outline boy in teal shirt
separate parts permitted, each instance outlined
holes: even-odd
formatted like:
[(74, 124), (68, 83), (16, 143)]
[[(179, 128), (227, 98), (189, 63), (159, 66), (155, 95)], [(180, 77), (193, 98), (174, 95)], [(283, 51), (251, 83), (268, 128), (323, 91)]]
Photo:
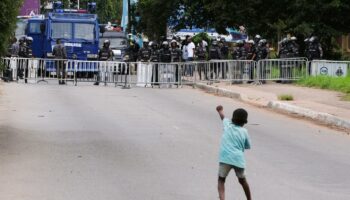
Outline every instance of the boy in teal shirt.
[(250, 141), (249, 136), (247, 130), (243, 127), (247, 122), (248, 113), (243, 109), (238, 109), (233, 112), (232, 120), (226, 119), (223, 113), (223, 108), (220, 104), (216, 109), (220, 117), (223, 121), (223, 125), (224, 131), (221, 142), (219, 160), (219, 169), (218, 188), (219, 196), (220, 200), (225, 200), (225, 180), (231, 169), (235, 171), (237, 177), (244, 190), (247, 200), (251, 200), (251, 195), (249, 186), (246, 179), (244, 170), (246, 166), (244, 155), (244, 149), (250, 149)]

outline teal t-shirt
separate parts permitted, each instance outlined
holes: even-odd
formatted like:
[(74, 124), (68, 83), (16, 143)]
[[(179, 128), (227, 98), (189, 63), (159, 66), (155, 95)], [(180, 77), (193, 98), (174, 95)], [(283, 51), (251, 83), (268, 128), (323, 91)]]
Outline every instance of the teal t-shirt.
[(223, 135), (222, 135), (220, 151), (219, 158), (219, 162), (231, 165), (233, 165), (240, 168), (245, 168), (246, 164), (244, 156), (244, 150), (246, 149), (250, 149), (250, 141), (248, 133), (246, 129), (242, 127), (234, 125), (229, 119), (225, 118), (223, 121)]

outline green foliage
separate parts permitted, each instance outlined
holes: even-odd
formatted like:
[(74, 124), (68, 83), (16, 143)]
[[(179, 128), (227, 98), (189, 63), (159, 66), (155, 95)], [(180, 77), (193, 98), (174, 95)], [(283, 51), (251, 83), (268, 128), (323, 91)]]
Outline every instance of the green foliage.
[(321, 89), (325, 89), (337, 91), (345, 93), (350, 94), (350, 75), (346, 76), (348, 77), (337, 77), (325, 76), (307, 77), (300, 80), (296, 83), (302, 86), (319, 88)]
[(323, 45), (326, 58), (340, 58), (340, 54), (333, 51), (337, 46), (334, 39), (343, 34), (350, 32), (350, 5), (347, 0), (321, 0), (317, 1), (303, 0), (294, 1), (288, 0), (248, 0), (244, 1), (230, 0), (218, 0), (214, 1), (208, 0), (175, 0), (171, 1), (157, 0), (140, 0), (139, 7), (143, 23), (139, 30), (155, 35), (164, 34), (166, 29), (166, 24), (168, 20), (177, 29), (194, 26), (203, 28), (210, 27), (216, 28), (219, 32), (224, 33), (227, 27), (237, 27), (241, 25), (246, 27), (250, 35), (260, 34), (270, 41), (275, 42), (288, 33), (296, 35), (301, 43), (305, 38), (313, 34), (319, 36)]
[(23, 0), (1, 0), (0, 3), (0, 11), (1, 9), (0, 16), (0, 45), (0, 56), (4, 56), (6, 52), (9, 44), (9, 41), (13, 36), (14, 31), (16, 27), (16, 18), (19, 12), (19, 8), (21, 7), (22, 1)]
[(211, 39), (207, 33), (201, 33), (196, 35), (192, 38), (192, 39), (195, 44), (197, 44), (203, 40), (205, 40), (209, 45), (211, 40)]
[(281, 94), (283, 95), (279, 95), (278, 98), (279, 100), (284, 101), (293, 101), (294, 99), (295, 98), (291, 95), (289, 94)]

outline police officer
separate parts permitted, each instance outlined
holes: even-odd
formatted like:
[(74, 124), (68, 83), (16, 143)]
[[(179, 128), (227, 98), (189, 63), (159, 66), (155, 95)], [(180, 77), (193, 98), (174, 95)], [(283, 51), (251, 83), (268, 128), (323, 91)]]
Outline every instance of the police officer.
[[(170, 44), (171, 58), (171, 62), (173, 63), (177, 63), (182, 62), (182, 52), (180, 48), (179, 49), (178, 44), (176, 40), (172, 40)], [(180, 70), (180, 65), (178, 64), (174, 64), (173, 67), (175, 67), (175, 81), (178, 85), (179, 80)]]
[[(218, 60), (223, 58), (220, 47), (219, 48), (218, 43), (215, 39), (214, 41), (213, 39), (211, 47), (209, 49), (209, 60)], [(216, 73), (218, 73), (218, 63), (213, 62), (215, 63), (210, 63), (210, 78), (213, 79), (214, 77), (214, 70), (215, 72)], [(217, 74), (215, 75), (218, 76), (218, 74)]]
[(234, 60), (240, 60), (236, 62), (233, 63), (238, 67), (234, 67), (233, 72), (232, 70), (233, 76), (233, 78), (236, 79), (235, 83), (242, 83), (243, 76), (245, 64), (242, 60), (246, 60), (247, 58), (247, 52), (245, 47), (245, 43), (243, 40), (239, 40), (238, 42), (237, 40), (237, 47), (232, 56)]
[(144, 40), (143, 38), (143, 46), (139, 51), (139, 56), (138, 60), (140, 60), (142, 62), (149, 62), (151, 58), (152, 52), (152, 50), (149, 45), (149, 40), (145, 38)]
[(207, 80), (207, 71), (205, 69), (205, 64), (203, 63), (206, 59), (207, 54), (207, 50), (204, 42), (203, 41), (205, 40), (198, 42), (198, 47), (196, 49), (196, 53), (195, 55), (197, 56), (196, 60), (201, 62), (198, 63), (198, 71), (200, 80), (202, 80), (202, 72), (204, 72), (205, 77)]
[(310, 60), (321, 59), (323, 56), (323, 50), (318, 38), (319, 37), (314, 36), (312, 37), (311, 37), (309, 41), (310, 43), (309, 47), (308, 51), (309, 49)]
[[(318, 38), (319, 37), (313, 36), (309, 39), (308, 51), (307, 55), (310, 62), (311, 61), (317, 59), (321, 59), (323, 56), (323, 50)], [(308, 67), (308, 71), (310, 75), (311, 73), (311, 63)]]
[(56, 61), (57, 75), (58, 81), (59, 79), (59, 84), (65, 84), (64, 80), (61, 80), (65, 78), (65, 75), (64, 60), (62, 60), (67, 58), (66, 47), (62, 44), (60, 39), (57, 39), (56, 41), (56, 45), (54, 46), (52, 54), (55, 58), (56, 59), (60, 59)]
[(290, 40), (288, 40), (286, 48), (287, 48), (287, 58), (291, 58), (298, 57), (299, 55), (299, 46), (296, 42), (297, 38), (293, 36)]
[[(27, 58), (31, 58), (35, 57), (33, 55), (32, 47), (33, 39), (32, 37), (26, 37), (25, 39), (26, 43), (25, 48), (25, 57)], [(29, 72), (29, 63), (27, 59), (25, 69), (25, 83), (27, 83), (28, 76)]]
[[(18, 57), (21, 58), (27, 58), (27, 52), (26, 41), (26, 37), (24, 36), (19, 39), (19, 46)], [(23, 79), (24, 78), (24, 74), (26, 66), (26, 62), (27, 63), (25, 59), (19, 59), (17, 63), (18, 68), (17, 69), (17, 81), (19, 77), (19, 79)]]
[[(103, 44), (103, 47), (99, 49), (99, 53), (98, 58), (99, 61), (107, 61), (112, 60), (113, 56), (113, 52), (111, 48), (110, 47), (110, 42), (109, 40), (105, 40)], [(96, 83), (95, 81), (94, 85), (99, 85), (100, 79), (100, 73), (98, 69), (98, 72), (95, 73), (96, 79)]]
[[(269, 50), (267, 46), (267, 41), (265, 39), (261, 39), (258, 44), (257, 56), (256, 60), (258, 61), (261, 60), (266, 59), (268, 58)], [(266, 81), (266, 74), (269, 73), (270, 69), (267, 69), (263, 62), (259, 69), (259, 78), (263, 80), (260, 82), (264, 84)]]
[(158, 69), (159, 67), (158, 62), (160, 62), (160, 50), (158, 49), (158, 45), (156, 41), (152, 41), (150, 44), (151, 48), (151, 57), (150, 61), (152, 62), (154, 67), (153, 66), (152, 81), (152, 85), (160, 85), (158, 84), (159, 80), (159, 76)]
[(226, 42), (225, 38), (221, 38), (220, 41), (220, 50), (222, 55), (221, 59), (226, 60), (228, 59), (229, 49)]

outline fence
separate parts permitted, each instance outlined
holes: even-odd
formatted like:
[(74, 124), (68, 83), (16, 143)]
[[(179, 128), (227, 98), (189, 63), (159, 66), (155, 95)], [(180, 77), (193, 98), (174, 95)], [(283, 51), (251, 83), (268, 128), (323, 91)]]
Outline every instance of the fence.
[(314, 60), (308, 64), (310, 72), (311, 75), (315, 76), (324, 75), (340, 77), (350, 76), (350, 61), (339, 61), (321, 60)]
[(105, 85), (112, 84), (116, 86), (131, 87), (180, 87), (183, 85), (192, 85), (199, 82), (210, 84), (214, 82), (224, 82), (235, 83), (254, 82), (259, 83), (267, 81), (283, 81), (288, 82), (296, 80), (309, 75), (330, 74), (332, 75), (343, 76), (350, 73), (350, 62), (340, 61), (317, 60), (310, 62), (303, 58), (277, 59), (270, 59), (257, 61), (245, 60), (216, 60), (197, 62), (165, 63), (139, 62), (96, 61), (61, 60), (55, 59), (21, 58), (14, 57), (12, 58), (1, 58), (0, 61), (7, 69), (3, 75), (16, 81), (33, 82), (38, 82), (54, 80), (64, 82), (71, 82), (76, 85), (85, 82), (98, 82)]

